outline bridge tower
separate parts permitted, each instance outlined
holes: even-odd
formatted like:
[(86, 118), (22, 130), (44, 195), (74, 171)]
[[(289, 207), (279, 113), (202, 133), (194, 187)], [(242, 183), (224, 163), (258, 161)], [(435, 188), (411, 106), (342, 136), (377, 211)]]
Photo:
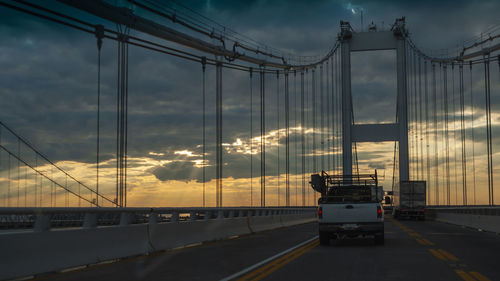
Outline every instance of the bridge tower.
[[(366, 142), (399, 141), (399, 176), (400, 180), (409, 180), (408, 139), (407, 94), (406, 67), (406, 40), (407, 32), (405, 28), (405, 20), (402, 18), (397, 20), (390, 31), (377, 31), (371, 27), (369, 32), (354, 32), (348, 22), (341, 21), (341, 31), (339, 35), (339, 40), (341, 44), (342, 106), (342, 120), (343, 138), (342, 142), (343, 152), (343, 175), (352, 175), (352, 142)], [(351, 72), (351, 52), (368, 51), (376, 51), (378, 50), (396, 50), (397, 72), (397, 118), (396, 123), (388, 124), (353, 124), (352, 113)]]

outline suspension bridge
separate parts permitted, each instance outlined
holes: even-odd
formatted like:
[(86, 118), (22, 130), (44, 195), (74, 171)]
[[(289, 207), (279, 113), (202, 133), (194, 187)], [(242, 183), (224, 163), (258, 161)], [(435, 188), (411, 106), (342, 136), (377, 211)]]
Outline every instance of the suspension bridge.
[[(500, 209), (496, 204), (500, 197), (495, 185), (495, 96), (500, 80), (500, 27), (493, 27), (454, 50), (440, 53), (426, 51), (411, 36), (404, 17), (387, 26), (370, 25), (358, 31), (343, 20), (329, 50), (321, 56), (300, 56), (267, 46), (218, 23), (176, 2), (138, 1), (86, 1), (60, 0), (52, 7), (24, 0), (0, 1), (3, 11), (64, 28), (95, 42), (95, 117), (91, 141), (95, 153), (82, 174), (69, 159), (54, 158), (42, 149), (48, 146), (35, 145), (7, 120), (0, 121), (0, 246), (5, 252), (0, 259), (0, 279), (42, 276), (62, 280), (108, 279), (237, 280), (283, 279), (396, 280), (500, 280), (493, 250), (500, 248)], [(198, 157), (191, 169), (196, 200), (171, 206), (135, 203), (129, 192), (141, 190), (137, 161), (157, 163), (144, 170), (160, 178), (165, 165), (176, 161), (160, 159), (165, 154), (152, 152), (146, 157), (128, 149), (134, 134), (129, 131), (134, 95), (130, 85), (136, 82), (129, 61), (134, 59), (129, 47), (163, 58), (173, 59), (201, 80), (198, 85), (186, 85), (188, 95), (195, 96), (197, 144), (174, 154)], [(330, 174), (359, 175), (363, 168), (361, 144), (393, 141), (391, 175), (386, 175), (384, 190), (390, 192), (400, 180), (426, 180), (430, 221), (422, 223), (386, 220), (386, 246), (382, 249), (356, 241), (338, 242), (338, 247), (317, 247), (316, 211), (317, 195), (309, 186), (310, 174), (325, 171)], [(357, 122), (352, 91), (352, 53), (390, 51), (395, 58), (396, 101), (393, 121), (382, 123)], [(102, 65), (109, 56), (116, 58), (111, 82)], [(334, 261), (335, 273), (324, 272), (328, 261)], [(244, 167), (245, 175), (236, 176), (232, 166)], [(234, 86), (234, 80), (243, 81), (244, 87)], [(176, 129), (182, 142), (182, 129)], [(153, 101), (165, 104), (173, 101)]]

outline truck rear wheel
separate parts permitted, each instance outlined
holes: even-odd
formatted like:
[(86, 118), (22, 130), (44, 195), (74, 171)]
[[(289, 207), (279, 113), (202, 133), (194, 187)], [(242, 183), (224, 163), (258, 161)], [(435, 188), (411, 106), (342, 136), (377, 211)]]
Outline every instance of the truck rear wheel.
[(321, 232), (320, 230), (319, 235), (320, 245), (329, 245), (330, 236), (329, 233), (325, 232)]
[(380, 245), (384, 245), (385, 241), (384, 232), (380, 233), (378, 233), (374, 235), (374, 240), (375, 244)]

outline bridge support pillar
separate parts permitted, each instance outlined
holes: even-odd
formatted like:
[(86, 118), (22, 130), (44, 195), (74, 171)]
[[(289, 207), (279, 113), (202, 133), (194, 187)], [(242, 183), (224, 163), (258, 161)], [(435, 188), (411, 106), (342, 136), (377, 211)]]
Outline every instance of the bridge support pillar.
[(397, 41), (397, 81), (398, 111), (399, 135), (399, 181), (405, 181), (409, 180), (409, 171), (408, 148), (408, 127), (407, 104), (407, 92), (406, 69), (406, 41), (404, 37), (400, 36)]
[(351, 83), (351, 77), (350, 42), (347, 38), (343, 38), (341, 42), (341, 78), (342, 98), (341, 96), (342, 104), (342, 132), (343, 136), (342, 140), (343, 164), (343, 175), (352, 175), (352, 140), (351, 135), (352, 113), (351, 108), (352, 110)]
[[(404, 181), (409, 179), (408, 142), (407, 94), (406, 67), (406, 40), (407, 32), (405, 28), (404, 18), (396, 20), (396, 23), (391, 31), (368, 32), (354, 32), (348, 22), (341, 22), (341, 32), (339, 36), (340, 43), (342, 104), (342, 131), (343, 175), (352, 175), (352, 142), (371, 142), (394, 141), (399, 142), (399, 179)], [(370, 51), (378, 51), (381, 50), (396, 50), (397, 86), (397, 118), (396, 123), (390, 124), (354, 124), (353, 119), (353, 114), (351, 84), (351, 52)]]

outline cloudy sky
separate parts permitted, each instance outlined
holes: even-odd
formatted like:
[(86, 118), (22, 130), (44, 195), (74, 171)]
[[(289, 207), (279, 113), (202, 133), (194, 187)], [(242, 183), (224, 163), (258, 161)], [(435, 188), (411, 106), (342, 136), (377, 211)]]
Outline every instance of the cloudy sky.
[[(2, 39), (0, 46), (0, 120), (12, 128), (50, 159), (89, 187), (95, 188), (97, 71), (97, 50), (94, 36), (6, 8), (0, 7), (0, 32)], [(203, 197), (202, 163), (202, 73), (200, 64), (130, 46), (129, 53), (129, 134), (128, 206), (201, 206)], [(355, 30), (361, 30), (360, 14), (363, 10), (364, 25), (373, 22), (381, 29), (388, 29), (395, 19), (404, 15), (413, 41), (426, 52), (455, 54), (463, 42), (500, 23), (498, 17), (500, 2), (496, 1), (281, 1), (219, 1), (195, 0), (181, 3), (200, 14), (268, 46), (296, 55), (319, 56), (326, 54), (335, 43), (341, 20), (350, 21)], [(248, 73), (224, 68), (223, 79), (224, 206), (256, 205), (260, 200), (259, 182), (260, 160), (257, 146), (259, 130), (258, 76), (253, 78), (253, 139), (250, 138), (250, 82)], [(395, 60), (393, 51), (374, 52), (352, 54), (352, 77), (355, 119), (357, 123), (393, 122), (395, 118)], [(117, 45), (115, 41), (104, 40), (101, 65), (101, 191), (111, 199), (115, 197), (116, 105)], [(284, 205), (285, 141), (283, 99), (277, 104), (277, 81), (275, 75), (267, 75), (266, 125), (268, 205)], [(46, 179), (37, 179), (31, 171), (23, 178), (24, 166), (18, 169), (17, 160), (0, 151), (0, 204), (17, 205), (17, 190), (20, 194), (20, 204), (64, 205), (65, 195)], [(468, 103), (466, 108), (467, 126), (471, 128), (471, 113), (474, 108), (477, 203), (486, 203), (488, 198), (485, 184), (485, 134), (483, 74), (481, 66), (476, 66), (473, 75), (473, 107)], [(214, 206), (215, 200), (215, 68), (209, 66), (206, 73), (207, 119), (206, 206)], [(394, 142), (357, 144), (360, 172), (372, 172), (376, 168), (384, 177), (383, 185), (387, 191), (391, 187)], [(300, 158), (296, 165), (299, 126), (295, 90), (301, 84), (291, 76), (290, 80), (291, 104), (291, 204), (301, 203), (300, 192)], [(450, 124), (450, 152), (458, 158), (452, 158), (452, 202), (460, 202), (461, 178), (459, 121)], [(59, 175), (23, 145), (17, 147), (17, 141), (2, 128), (2, 144), (14, 153), (20, 150), (23, 160), (38, 167), (61, 184), (65, 184), (65, 176)], [(494, 153), (500, 145), (499, 82), (498, 64), (492, 65), (492, 84)], [(51, 0), (47, 5), (59, 11), (78, 16), (93, 23), (101, 23), (112, 30), (116, 28), (114, 24), (74, 10)], [(329, 133), (324, 139), (332, 160), (337, 154)], [(471, 161), (469, 157), (468, 168), (469, 196), (473, 196)], [(312, 126), (310, 118), (305, 126), (308, 144), (312, 144)], [(472, 155), (471, 130), (467, 130), (467, 155)], [(312, 154), (307, 154), (307, 174), (312, 173)], [(314, 203), (313, 194), (307, 185), (307, 203)], [(250, 180), (250, 160), (253, 156), (254, 179)], [(167, 22), (167, 26), (183, 30), (178, 24)], [(310, 72), (305, 81), (310, 95)], [(149, 38), (133, 29), (131, 35)], [(282, 98), (284, 85), (280, 76), (279, 85)], [(69, 188), (77, 192), (78, 183), (70, 184)], [(106, 1), (114, 4), (127, 5), (124, 1)], [(440, 153), (439, 160), (441, 172), (444, 159)], [(281, 176), (277, 178), (279, 154)], [(78, 201), (69, 197), (70, 204), (75, 205)], [(169, 46), (180, 47), (170, 42), (161, 42)], [(458, 75), (455, 68), (454, 80), (458, 83)], [(466, 79), (466, 94), (471, 84)], [(494, 155), (494, 162), (500, 162), (498, 155)], [(444, 134), (439, 130), (438, 134), (440, 141)], [(496, 194), (500, 203), (500, 189)]]

